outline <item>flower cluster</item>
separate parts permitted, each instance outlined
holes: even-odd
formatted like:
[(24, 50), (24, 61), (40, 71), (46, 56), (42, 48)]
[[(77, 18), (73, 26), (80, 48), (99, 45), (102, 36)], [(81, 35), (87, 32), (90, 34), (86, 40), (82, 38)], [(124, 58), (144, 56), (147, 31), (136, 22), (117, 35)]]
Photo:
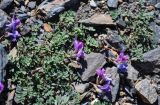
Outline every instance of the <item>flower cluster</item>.
[(116, 61), (116, 63), (118, 67), (119, 72), (125, 73), (126, 71), (127, 73), (127, 66), (128, 66), (127, 62), (129, 58), (127, 54), (126, 56), (124, 53), (124, 50), (122, 50), (119, 55)]
[(98, 86), (99, 88), (100, 89), (104, 92), (110, 92), (111, 90), (110, 84), (111, 84), (112, 79), (107, 76), (105, 72), (105, 69), (104, 68), (100, 68), (96, 70), (96, 73), (98, 77), (99, 78), (104, 81), (104, 85), (101, 86), (101, 85)]
[(17, 38), (21, 37), (20, 36), (19, 32), (17, 30), (17, 26), (20, 25), (21, 21), (18, 19), (14, 17), (16, 16), (13, 16), (12, 19), (11, 23), (7, 25), (10, 29), (12, 31), (7, 34), (11, 37), (11, 38), (13, 42), (17, 41)]
[(83, 50), (84, 46), (83, 42), (79, 41), (76, 39), (74, 41), (74, 48), (76, 55), (76, 59), (84, 58), (84, 54), (85, 54)]
[(0, 93), (3, 91), (4, 87), (3, 83), (1, 81), (0, 83)]

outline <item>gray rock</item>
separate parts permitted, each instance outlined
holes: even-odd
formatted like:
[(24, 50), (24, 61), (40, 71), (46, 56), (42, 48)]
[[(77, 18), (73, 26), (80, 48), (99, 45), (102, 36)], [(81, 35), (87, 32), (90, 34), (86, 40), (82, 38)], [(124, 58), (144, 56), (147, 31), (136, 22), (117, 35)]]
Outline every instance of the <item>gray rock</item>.
[(111, 16), (110, 15), (100, 14), (94, 14), (94, 15), (87, 19), (81, 20), (78, 22), (81, 23), (91, 25), (99, 26), (103, 25), (104, 26), (114, 26), (115, 24), (113, 21)]
[(113, 8), (117, 8), (118, 4), (118, 0), (108, 0), (107, 3), (108, 7)]
[(128, 76), (127, 74), (127, 79), (132, 80), (137, 80), (138, 78), (138, 76), (139, 72), (130, 64), (128, 64), (127, 70)]
[(3, 47), (4, 46), (0, 44), (0, 80), (1, 82), (4, 78), (6, 73), (4, 69), (4, 68), (8, 62), (8, 60), (7, 53)]
[(90, 1), (90, 6), (95, 8), (96, 6), (97, 8), (97, 5), (95, 1), (93, 0)]
[(117, 25), (121, 28), (125, 28), (126, 26), (125, 20), (124, 22), (122, 19), (120, 19), (117, 21)]
[(69, 8), (77, 6), (75, 5), (78, 4), (79, 0), (63, 0), (65, 1), (61, 0), (63, 1), (58, 1), (54, 0), (56, 1), (50, 1), (46, 0), (44, 1), (38, 6), (38, 10), (45, 14), (46, 14), (47, 18), (51, 18), (58, 15), (63, 11)]
[(97, 69), (103, 67), (106, 62), (105, 57), (105, 56), (99, 53), (91, 53), (87, 55), (86, 55), (85, 59), (86, 60), (81, 62), (82, 66), (82, 70), (80, 71), (84, 71), (82, 73), (81, 79), (82, 78), (83, 81), (90, 81), (88, 80), (92, 79), (93, 76), (95, 76), (96, 72)]
[(156, 73), (160, 73), (160, 48), (157, 48), (155, 49), (143, 54), (144, 62), (147, 62), (151, 64), (152, 65), (148, 65), (152, 67), (147, 69), (152, 69), (148, 71), (150, 71)]
[(89, 87), (89, 83), (84, 83), (86, 84), (75, 84), (75, 86), (74, 86), (76, 91), (80, 93), (84, 93), (87, 89)]
[(107, 33), (108, 36), (107, 39), (106, 39), (109, 44), (113, 47), (120, 50), (123, 48), (126, 49), (126, 46), (122, 43), (123, 41), (121, 37), (118, 32), (119, 31), (114, 30), (110, 30), (110, 28)]
[(32, 1), (28, 3), (28, 7), (32, 9), (34, 9), (36, 6), (36, 1)]
[(152, 78), (151, 79), (157, 84), (157, 88), (156, 89), (158, 94), (160, 94), (160, 75), (154, 75), (150, 77)]
[(5, 9), (10, 6), (13, 1), (14, 0), (1, 0), (0, 3), (0, 9)]
[(8, 15), (2, 10), (0, 8), (0, 29), (4, 28), (6, 23), (7, 23), (8, 19)]
[(151, 83), (151, 81), (147, 79), (144, 79), (142, 80), (135, 85), (135, 87), (137, 91), (143, 102), (147, 103), (152, 104), (155, 102), (156, 102), (158, 95), (155, 88)]
[(146, 0), (149, 5), (156, 5), (159, 1), (160, 0)]
[(156, 9), (160, 9), (160, 3), (157, 3), (155, 6)]
[(140, 70), (142, 72), (140, 73), (147, 74), (153, 73), (160, 74), (160, 48), (156, 48), (156, 49), (150, 51), (143, 54), (143, 60), (144, 58), (143, 62), (136, 62), (138, 61), (133, 62), (135, 68), (139, 68), (136, 70)]
[(158, 105), (160, 105), (160, 95), (158, 95)]
[(113, 102), (115, 102), (119, 88), (119, 84), (120, 80), (119, 73), (118, 75), (117, 68), (115, 67), (111, 67), (113, 68), (107, 68), (106, 71), (107, 74), (111, 75), (112, 81), (112, 85), (113, 83), (111, 90), (112, 99), (110, 100)]
[(154, 34), (152, 38), (153, 39), (153, 43), (158, 44), (160, 43), (160, 26), (156, 25), (155, 21), (154, 23), (153, 21), (150, 25), (150, 28), (153, 30)]
[(157, 2), (155, 3), (159, 3), (160, 1), (160, 0), (156, 0)]

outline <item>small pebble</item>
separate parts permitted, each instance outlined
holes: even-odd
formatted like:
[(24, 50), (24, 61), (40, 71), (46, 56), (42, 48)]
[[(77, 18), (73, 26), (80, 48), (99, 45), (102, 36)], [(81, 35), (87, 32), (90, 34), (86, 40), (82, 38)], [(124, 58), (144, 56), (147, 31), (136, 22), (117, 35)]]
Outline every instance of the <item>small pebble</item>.
[(95, 8), (96, 6), (97, 8), (97, 5), (94, 0), (91, 0), (90, 2), (90, 6)]

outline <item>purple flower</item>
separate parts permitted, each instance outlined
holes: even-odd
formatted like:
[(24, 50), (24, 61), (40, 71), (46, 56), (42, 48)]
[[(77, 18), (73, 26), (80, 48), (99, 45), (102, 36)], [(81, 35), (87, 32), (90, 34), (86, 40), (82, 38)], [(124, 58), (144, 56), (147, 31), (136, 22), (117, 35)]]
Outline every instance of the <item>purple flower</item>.
[(1, 83), (3, 82), (0, 82), (0, 93), (3, 91), (4, 87), (5, 86)]
[(5, 26), (7, 26), (13, 30), (15, 30), (18, 25), (20, 25), (21, 22), (20, 19), (16, 19), (14, 15), (12, 18), (12, 19), (11, 23), (7, 25)]
[(119, 55), (116, 61), (119, 62), (125, 62), (129, 59), (128, 55), (124, 55), (124, 50), (122, 50)]
[(13, 31), (15, 32), (9, 33), (8, 34), (11, 38), (13, 42), (17, 41), (17, 38), (21, 37), (20, 36), (19, 32), (17, 31)]
[(74, 43), (74, 48), (76, 55), (77, 60), (81, 58), (85, 58), (84, 57), (85, 54), (83, 50), (84, 46), (83, 42), (81, 42), (76, 39), (75, 38), (73, 45)]
[(84, 52), (81, 48), (76, 55), (76, 57), (77, 59), (82, 58), (84, 58), (85, 53)]
[(96, 73), (99, 77), (104, 78), (105, 76), (105, 69), (104, 68), (100, 68), (96, 70)]
[(8, 33), (8, 34), (11, 38), (13, 42), (17, 41), (17, 37), (18, 39), (20, 35), (16, 28), (17, 28), (17, 26), (21, 23), (20, 20), (15, 18), (15, 16), (13, 16), (11, 23), (7, 25), (10, 29), (11, 27), (11, 32)]
[(127, 67), (128, 65), (125, 61), (124, 63), (118, 64), (118, 68), (119, 72), (120, 72), (124, 73), (127, 72)]
[(75, 39), (74, 42), (74, 49), (77, 53), (80, 49), (83, 49), (84, 45), (83, 46), (83, 42), (81, 42)]
[(99, 86), (99, 90), (100, 89), (105, 92), (110, 92), (111, 90), (110, 84), (111, 82), (111, 78), (106, 77), (106, 80), (104, 85), (103, 86)]

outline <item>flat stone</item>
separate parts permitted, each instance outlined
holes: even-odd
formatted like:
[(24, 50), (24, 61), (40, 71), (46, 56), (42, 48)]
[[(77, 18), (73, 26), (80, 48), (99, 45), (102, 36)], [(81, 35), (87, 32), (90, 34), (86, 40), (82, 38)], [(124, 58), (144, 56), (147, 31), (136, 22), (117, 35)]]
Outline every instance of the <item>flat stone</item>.
[(124, 22), (122, 19), (120, 19), (117, 21), (117, 25), (121, 28), (125, 28), (126, 26), (125, 20)]
[(89, 87), (89, 83), (84, 83), (86, 84), (75, 84), (75, 86), (74, 86), (76, 91), (80, 93), (84, 93), (87, 89)]
[(0, 80), (1, 82), (4, 78), (6, 74), (5, 70), (4, 69), (6, 65), (8, 62), (8, 60), (7, 53), (3, 47), (4, 46), (0, 44)]
[(14, 0), (1, 0), (0, 3), (0, 9), (5, 9), (10, 6), (13, 1)]
[[(143, 54), (144, 62), (147, 62), (153, 65), (149, 65), (152, 67), (152, 70), (148, 70), (153, 72), (156, 73), (160, 73), (160, 48), (156, 48), (156, 49), (150, 51)], [(150, 69), (149, 67), (148, 69)]]
[(156, 102), (157, 100), (158, 95), (154, 86), (150, 83), (151, 81), (147, 79), (144, 79), (142, 80), (135, 85), (135, 87), (137, 91), (143, 102), (150, 104), (152, 104)]
[(143, 62), (134, 61), (133, 63), (135, 68), (139, 68), (136, 70), (140, 70), (142, 72), (140, 73), (146, 74), (155, 73), (156, 74), (160, 74), (160, 48), (155, 48), (157, 49), (154, 49), (150, 51), (143, 54), (143, 60), (144, 58)]
[(160, 9), (160, 3), (157, 3), (155, 6), (156, 9)]
[(97, 5), (95, 1), (93, 0), (90, 1), (90, 6), (95, 8), (96, 6), (97, 8)]
[(93, 79), (94, 75), (95, 77), (96, 71), (97, 69), (103, 67), (104, 65), (105, 64), (106, 64), (105, 56), (99, 53), (91, 53), (87, 55), (86, 55), (85, 59), (86, 60), (81, 62), (82, 66), (82, 71), (81, 69), (82, 74), (81, 72), (82, 76), (81, 77), (83, 81), (90, 81), (88, 80)]
[(112, 26), (116, 24), (114, 23), (111, 16), (110, 15), (100, 14), (94, 14), (94, 15), (87, 19), (81, 20), (78, 22), (80, 23), (92, 25), (101, 26), (99, 25)]
[(138, 78), (138, 76), (139, 72), (130, 64), (128, 64), (127, 70), (128, 76), (127, 74), (127, 79), (132, 80), (137, 80)]
[(158, 105), (160, 105), (160, 95), (158, 95)]
[(7, 23), (8, 19), (8, 15), (2, 10), (0, 8), (0, 29), (4, 28), (6, 23)]
[(110, 28), (107, 32), (107, 38), (106, 39), (109, 44), (116, 49), (122, 50), (121, 49), (123, 48), (121, 47), (126, 48), (126, 47), (123, 43), (123, 41), (120, 35), (119, 35), (118, 31), (114, 30), (110, 30)]
[(112, 83), (113, 84), (111, 90), (111, 94), (112, 96), (111, 101), (114, 102), (115, 102), (119, 88), (120, 79), (119, 75), (117, 71), (117, 68), (115, 67), (111, 67), (113, 68), (107, 68), (106, 70), (106, 74), (111, 75)]
[(50, 1), (46, 0), (44, 1), (38, 6), (38, 10), (45, 14), (46, 14), (46, 18), (49, 19), (60, 14), (60, 13), (69, 8), (77, 6), (77, 5), (79, 1), (80, 0), (52, 0)]
[(107, 3), (108, 7), (113, 8), (117, 8), (118, 4), (118, 0), (108, 0)]
[(157, 0), (146, 0), (149, 4), (150, 5), (155, 5), (157, 2)]
[(160, 43), (160, 26), (159, 26), (154, 22), (153, 21), (150, 25), (150, 28), (153, 30), (154, 34), (152, 38), (153, 39), (153, 43), (158, 44)]
[(155, 75), (151, 76), (151, 79), (157, 84), (157, 88), (156, 89), (158, 94), (160, 94), (160, 75), (156, 74), (158, 75)]

